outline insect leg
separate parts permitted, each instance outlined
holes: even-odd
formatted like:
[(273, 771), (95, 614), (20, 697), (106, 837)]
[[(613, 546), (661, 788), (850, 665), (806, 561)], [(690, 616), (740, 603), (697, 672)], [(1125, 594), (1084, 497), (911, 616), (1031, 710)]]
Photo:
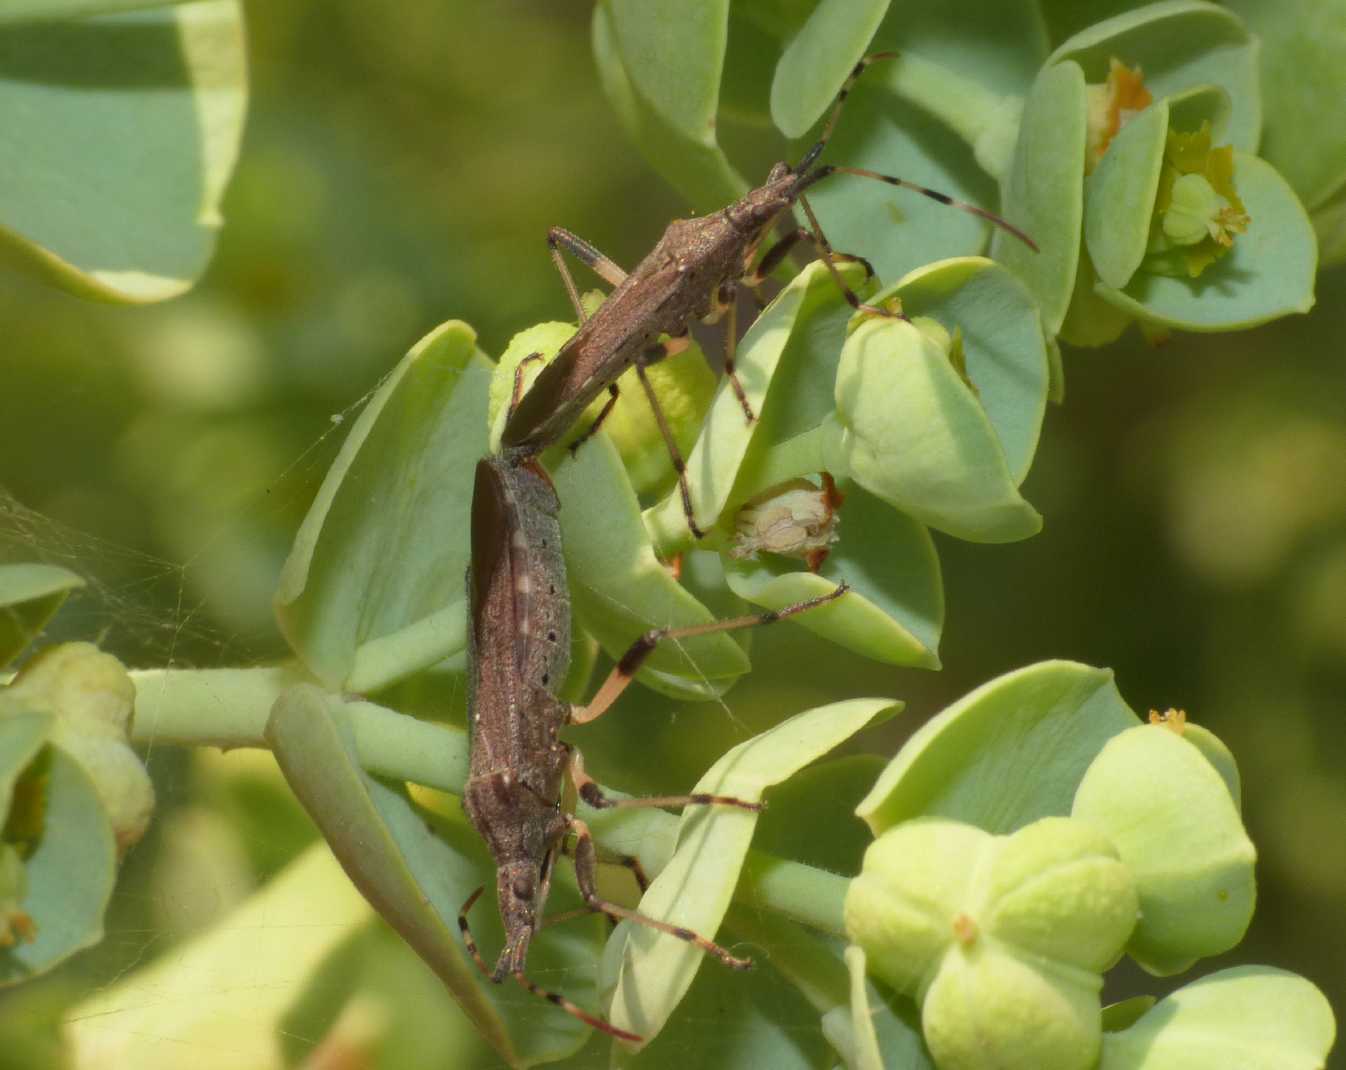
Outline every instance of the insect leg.
[(579, 291), (562, 255), (562, 249), (569, 252), (611, 285), (618, 286), (626, 277), (626, 273), (614, 262), (586, 240), (560, 227), (551, 227), (548, 232), (547, 241), (550, 253), (580, 321), (584, 321), (586, 317), (580, 298)]
[[(701, 538), (706, 534), (696, 523), (686, 473), (686, 465), (672, 433), (666, 417), (648, 378), (647, 367), (650, 362), (642, 356), (634, 362), (638, 378), (643, 388), (670, 456), (678, 481), (683, 508), (691, 534), (696, 538)], [(667, 347), (659, 347), (660, 359), (667, 354)], [(682, 337), (683, 347), (687, 345), (686, 336)]]
[(590, 831), (584, 821), (571, 817), (571, 826), (577, 837), (575, 852), (575, 869), (580, 893), (592, 910), (649, 927), (688, 942), (704, 952), (715, 957), (725, 965), (735, 969), (747, 969), (752, 967), (752, 960), (734, 956), (721, 946), (691, 930), (661, 921), (602, 899), (596, 891), (596, 852)]
[(653, 650), (665, 639), (677, 639), (770, 624), (813, 609), (839, 598), (849, 590), (849, 585), (843, 582), (826, 594), (791, 604), (780, 609), (679, 628), (652, 629), (637, 639), (622, 656), (591, 701), (586, 706), (572, 706), (570, 723), (580, 724), (589, 722), (604, 714), (630, 683), (636, 672)]
[(740, 404), (747, 422), (751, 424), (756, 418), (735, 369), (735, 360), (737, 340), (737, 320), (738, 306), (736, 281), (729, 281), (722, 285), (715, 294), (713, 317), (708, 317), (706, 322), (713, 322), (724, 316), (724, 336), (723, 369)]
[(860, 301), (859, 297), (844, 280), (834, 264), (837, 257), (825, 235), (806, 197), (801, 193), (798, 197), (798, 202), (803, 210), (811, 228), (813, 239), (822, 253), (821, 259), (843, 296), (853, 309), (888, 318), (908, 319), (903, 315)]
[[(637, 1035), (617, 1028), (598, 1016), (589, 1013), (559, 993), (543, 988), (532, 981), (520, 970), (515, 970), (512, 975), (519, 984), (531, 993), (544, 999), (594, 1028), (614, 1037), (633, 1042), (639, 1042), (642, 1038)], [(484, 889), (478, 888), (461, 908), (458, 919), (459, 928), (470, 955), (478, 967), (489, 980), (498, 981), (487, 967), (478, 950), (467, 920), (467, 913)]]
[[(783, 237), (767, 250), (756, 269), (749, 271), (746, 264), (742, 284), (754, 290), (767, 280), (800, 240), (806, 240), (818, 247), (816, 236), (807, 229), (798, 228)], [(867, 278), (872, 278), (875, 273), (869, 261), (860, 256), (832, 251), (831, 256), (834, 263), (843, 262), (854, 262), (863, 265)], [(818, 248), (820, 254), (824, 251)]]
[(758, 813), (764, 808), (762, 804), (739, 799), (735, 797), (704, 793), (678, 795), (642, 797), (627, 799), (614, 799), (604, 795), (598, 785), (585, 771), (579, 749), (572, 749), (569, 772), (579, 795), (588, 805), (596, 809), (627, 808), (639, 807), (648, 808), (673, 808), (691, 805), (718, 805), (729, 806)]
[(507, 413), (511, 417), (521, 401), (524, 392), (523, 383), (523, 375), (525, 367), (532, 362), (540, 361), (544, 358), (540, 352), (534, 352), (524, 357), (515, 367), (511, 399)]

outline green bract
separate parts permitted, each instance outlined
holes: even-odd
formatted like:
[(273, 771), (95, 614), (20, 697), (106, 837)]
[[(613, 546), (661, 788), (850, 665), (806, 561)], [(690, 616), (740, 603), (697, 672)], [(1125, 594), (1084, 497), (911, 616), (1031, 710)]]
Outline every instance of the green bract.
[[(0, 954), (0, 986), (19, 983), (51, 969), (75, 953), (102, 940), (102, 918), (111, 896), (116, 872), (116, 848), (113, 830), (94, 782), (75, 759), (49, 742), (60, 714), (8, 688), (0, 689), (0, 806), (3, 810), (7, 879), (4, 926), (13, 943)], [(16, 861), (22, 872), (14, 873)]]
[(25, 164), (0, 171), (0, 256), (74, 293), (107, 300), (142, 302), (171, 297), (189, 288), (206, 268), (220, 223), (220, 202), (237, 155), (247, 97), (240, 4), (231, 0), (121, 13), (116, 8), (142, 5), (95, 3), (6, 5), (0, 12), (0, 111), (7, 117), (0, 139), (0, 157)]
[(1254, 866), (1256, 851), (1244, 830), (1226, 782), (1201, 752), (1166, 724), (1150, 724), (1131, 729), (1108, 741), (1083, 777), (1075, 797), (1072, 816), (1095, 825), (1116, 844), (1122, 858), (1135, 876), (1142, 916), (1127, 949), (1129, 954), (1154, 974), (1173, 974), (1189, 968), (1198, 958), (1217, 954), (1238, 944), (1251, 920), (1255, 899)]
[(374, 690), (462, 650), (465, 646), (468, 513), (475, 462), (486, 450), (486, 404), (491, 365), (475, 346), (475, 333), (463, 323), (450, 320), (422, 339), (387, 377), (356, 420), (299, 531), (274, 595), (277, 617), (289, 643), (311, 673), (330, 687), (356, 691)]
[[(1336, 134), (1304, 135), (1314, 125), (1309, 82), (1325, 103), (1340, 80), (1333, 57), (1346, 42), (1346, 22), (1307, 0), (1280, 20), (1246, 0), (1231, 10), (1202, 0), (1174, 0), (1138, 6), (1081, 30), (1051, 49), (1035, 4), (978, 5), (975, 14), (936, 6), (902, 14), (886, 3), (818, 3), (806, 11), (749, 3), (716, 6), (679, 26), (680, 47), (698, 47), (716, 62), (698, 67), (693, 90), (653, 90), (636, 70), (658, 26), (659, 9), (606, 0), (596, 17), (596, 54), (619, 112), (654, 163), (703, 211), (711, 211), (744, 187), (719, 146), (734, 139), (728, 123), (709, 141), (714, 97), (706, 85), (724, 76), (720, 118), (758, 127), (768, 119), (796, 143), (780, 155), (796, 160), (856, 62), (864, 55), (897, 50), (865, 73), (854, 89), (825, 157), (832, 162), (894, 174), (998, 211), (1038, 241), (1037, 254), (1003, 232), (994, 233), (994, 254), (1026, 282), (1040, 304), (1047, 330), (1080, 345), (1105, 345), (1137, 319), (1148, 330), (1238, 330), (1311, 307), (1318, 248), (1302, 199), (1334, 258), (1341, 256), (1346, 177)], [(1248, 233), (1235, 236), (1232, 253), (1203, 280), (1169, 278), (1140, 264), (1154, 227), (1156, 184), (1166, 131), (1193, 132), (1210, 119), (1219, 145), (1233, 146), (1239, 195), (1248, 201)], [(809, 193), (834, 248), (863, 255), (890, 279), (930, 258), (981, 251), (987, 232), (982, 222), (852, 178), (823, 181)], [(672, 128), (716, 146), (712, 157), (652, 148), (642, 108), (659, 112)], [(775, 64), (769, 99), (740, 88), (735, 72)], [(1179, 209), (1221, 210), (1190, 180), (1181, 184)], [(1086, 178), (1085, 143), (1108, 150), (1098, 173)], [(1271, 42), (1276, 63), (1263, 54), (1241, 13)], [(1268, 115), (1267, 161), (1254, 157)], [(976, 18), (979, 34), (969, 39), (959, 20)], [(1164, 212), (1170, 232), (1182, 229), (1177, 213)], [(1288, 185), (1268, 163), (1290, 167)], [(1120, 66), (1127, 76), (1114, 86), (1110, 72)], [(1304, 28), (1293, 36), (1282, 29), (1289, 21)], [(1263, 91), (1280, 107), (1264, 110)]]
[(1253, 966), (1222, 970), (1184, 987), (1153, 1006), (1128, 1027), (1105, 1035), (1100, 1070), (1223, 1070), (1231, 1065), (1254, 1070), (1317, 1070), (1324, 1065), (1336, 1033), (1332, 1011), (1321, 991), (1302, 977), (1269, 967)]
[[(641, 910), (651, 915), (713, 938), (731, 901), (758, 815), (727, 807), (689, 807), (683, 816), (673, 857), (642, 898)], [(756, 803), (765, 789), (781, 781), (841, 743), (895, 705), (886, 699), (859, 699), (809, 710), (730, 750), (693, 788), (693, 792), (716, 793)], [(616, 1026), (649, 1036), (657, 1033), (689, 988), (705, 955), (684, 942), (625, 921), (614, 935), (605, 958), (604, 975), (615, 989), (610, 1018)], [(705, 860), (714, 859), (715, 871), (708, 880)]]
[(982, 1067), (988, 1058), (998, 1067), (1089, 1068), (1099, 1053), (1101, 972), (1117, 958), (1136, 920), (1136, 895), (1129, 872), (1105, 837), (1082, 823), (1063, 818), (1044, 818), (1009, 836), (996, 837), (972, 826), (928, 817), (890, 829), (869, 848), (861, 874), (852, 882), (846, 903), (847, 934), (865, 949), (874, 972), (900, 991), (916, 995), (922, 1005), (922, 1031), (941, 1070)]
[(0, 564), (0, 669), (24, 650), (73, 590), (83, 587), (85, 580), (65, 569), (45, 564)]

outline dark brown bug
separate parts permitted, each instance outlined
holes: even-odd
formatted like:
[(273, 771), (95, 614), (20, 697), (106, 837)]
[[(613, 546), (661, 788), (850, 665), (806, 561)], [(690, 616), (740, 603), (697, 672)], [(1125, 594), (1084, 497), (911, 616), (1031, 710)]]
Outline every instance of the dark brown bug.
[[(510, 977), (589, 1024), (623, 1039), (639, 1040), (529, 980), (524, 971), (531, 939), (541, 926), (556, 857), (571, 834), (578, 887), (588, 910), (631, 920), (688, 941), (732, 967), (745, 968), (751, 964), (694, 932), (652, 919), (601, 898), (596, 889), (597, 852), (587, 826), (563, 805), (570, 787), (592, 807), (716, 804), (758, 809), (758, 805), (723, 796), (700, 795), (618, 800), (607, 798), (585, 772), (579, 751), (558, 737), (563, 726), (591, 721), (606, 711), (659, 641), (769, 623), (813, 608), (845, 594), (845, 584), (826, 595), (767, 613), (689, 627), (648, 631), (626, 652), (588, 705), (575, 707), (556, 696), (570, 665), (569, 599), (557, 517), (559, 503), (548, 475), (536, 462), (487, 457), (478, 462), (472, 505), (472, 560), (469, 569), (469, 774), (462, 799), (468, 817), (484, 839), (496, 863), (498, 903), (506, 940), (494, 970), (487, 969), (470, 934), (466, 914), (481, 892), (479, 888), (461, 909), (459, 924), (473, 959), (494, 982)], [(643, 886), (644, 878), (635, 859), (623, 859)]]
[[(809, 187), (834, 174), (860, 175), (905, 188), (987, 219), (1036, 249), (1030, 237), (993, 213), (905, 180), (864, 169), (815, 164), (830, 138), (844, 102), (859, 75), (874, 61), (896, 57), (897, 53), (877, 53), (859, 60), (842, 88), (820, 137), (795, 168), (781, 161), (772, 168), (764, 183), (727, 207), (708, 216), (671, 222), (654, 248), (629, 275), (588, 242), (560, 228), (551, 228), (547, 242), (581, 322), (579, 329), (541, 373), (509, 417), (502, 436), (502, 454), (516, 461), (532, 457), (561, 439), (605, 387), (611, 396), (594, 424), (579, 441), (594, 433), (617, 399), (616, 379), (634, 363), (673, 460), (690, 529), (697, 538), (704, 534), (694, 519), (682, 459), (643, 369), (686, 346), (687, 326), (694, 318), (712, 322), (727, 315), (725, 368), (748, 420), (755, 418), (733, 368), (735, 293), (740, 284), (755, 289), (775, 269), (801, 237), (814, 241), (839, 288), (853, 308), (887, 316), (893, 313), (863, 303), (842, 278), (832, 261), (857, 258), (833, 253), (804, 194)], [(561, 255), (564, 248), (615, 287), (602, 306), (586, 319), (577, 288)], [(750, 266), (772, 225), (797, 201), (803, 208), (811, 230), (794, 230), (766, 252), (755, 270)], [(673, 336), (670, 343), (660, 344), (661, 335)]]

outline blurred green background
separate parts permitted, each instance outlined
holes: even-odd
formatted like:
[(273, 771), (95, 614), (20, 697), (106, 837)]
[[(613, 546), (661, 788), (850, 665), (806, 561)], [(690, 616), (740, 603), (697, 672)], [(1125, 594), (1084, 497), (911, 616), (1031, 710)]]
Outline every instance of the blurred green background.
[[(637, 156), (601, 94), (588, 47), (589, 5), (545, 2), (368, 4), (332, 2), (248, 5), (251, 106), (239, 167), (225, 202), (226, 222), (212, 269), (189, 296), (154, 307), (112, 307), (81, 301), (9, 274), (0, 288), (0, 427), (0, 559), (63, 563), (92, 581), (60, 614), (48, 637), (95, 639), (134, 666), (249, 664), (284, 652), (270, 615), (270, 594), (290, 540), (359, 402), (420, 335), (448, 317), (472, 323), (486, 352), (498, 355), (515, 330), (571, 311), (543, 241), (548, 225), (563, 224), (630, 266), (685, 207)], [(786, 700), (792, 710), (840, 693), (891, 693), (909, 701), (908, 714), (869, 745), (890, 748), (928, 716), (993, 675), (1052, 656), (1114, 667), (1122, 693), (1137, 711), (1179, 705), (1229, 743), (1244, 771), (1244, 815), (1260, 853), (1258, 915), (1244, 945), (1201, 970), (1247, 961), (1292, 968), (1319, 983), (1337, 1008), (1346, 997), (1346, 589), (1346, 269), (1321, 275), (1315, 312), (1235, 336), (1177, 336), (1154, 348), (1134, 334), (1105, 350), (1066, 352), (1067, 404), (1051, 410), (1025, 495), (1046, 517), (1043, 534), (1024, 543), (989, 548), (939, 538), (949, 607), (941, 674), (889, 670), (840, 655), (825, 671), (797, 654), (798, 635), (784, 628), (756, 639), (753, 662), (765, 671), (728, 698), (746, 732), (757, 709)], [(148, 960), (275, 870), (312, 832), (267, 781), (216, 780), (188, 755), (153, 755), (166, 818), (129, 860), (105, 945), (67, 967), (46, 987), (52, 1006)], [(193, 880), (218, 861), (204, 905), (164, 874), (183, 858), (182, 842), (194, 843)], [(0, 1000), (0, 1018), (34, 1022), (43, 1001), (32, 994)], [(666, 745), (695, 748), (694, 718), (650, 728)], [(433, 986), (416, 1005), (437, 1015)], [(496, 1065), (485, 1051), (457, 1065)]]

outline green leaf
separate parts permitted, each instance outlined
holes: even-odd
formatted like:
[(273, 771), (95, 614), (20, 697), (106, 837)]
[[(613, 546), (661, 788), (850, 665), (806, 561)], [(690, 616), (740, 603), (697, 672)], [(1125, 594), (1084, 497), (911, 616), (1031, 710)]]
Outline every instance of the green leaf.
[(856, 804), (865, 796), (885, 763), (881, 757), (873, 754), (853, 754), (823, 760), (805, 768), (773, 789), (769, 806), (759, 818), (753, 842), (755, 851), (799, 861), (834, 873), (858, 873), (865, 850), (872, 839), (868, 829), (854, 813)]
[(837, 417), (840, 430), (826, 467), (835, 474), (848, 476), (880, 498), (924, 524), (971, 541), (1000, 542), (1024, 538), (1040, 530), (1041, 518), (1019, 494), (997, 435), (980, 404), (952, 364), (947, 353), (909, 323), (896, 319), (862, 321), (846, 342), (836, 380)]
[(0, 668), (9, 663), (29, 645), (73, 590), (83, 587), (85, 582), (81, 577), (61, 567), (34, 563), (0, 564)]
[(1002, 184), (1001, 213), (1034, 238), (1041, 250), (1036, 253), (1008, 234), (996, 233), (992, 240), (992, 256), (1012, 270), (1028, 287), (1038, 301), (1048, 335), (1060, 332), (1075, 281), (1083, 216), (1083, 187), (1087, 107), (1084, 75), (1079, 66), (1069, 61), (1048, 66), (1039, 74), (1027, 96), (1011, 169)]
[[(993, 207), (996, 199), (996, 182), (980, 168), (969, 141), (924, 108), (913, 108), (906, 98), (908, 81), (941, 80), (945, 92), (977, 92), (977, 84), (930, 69), (932, 65), (906, 55), (896, 62), (873, 65), (852, 92), (824, 157), (826, 161), (893, 175), (975, 205)], [(828, 179), (809, 189), (807, 197), (833, 249), (868, 259), (881, 279), (895, 279), (924, 264), (943, 257), (976, 254), (985, 249), (989, 224), (971, 214), (941, 206), (913, 191), (889, 187), (872, 180), (843, 174)], [(999, 97), (981, 91), (992, 109), (999, 107)], [(799, 225), (806, 225), (806, 218), (798, 212)], [(987, 124), (984, 119), (977, 123), (978, 131)], [(807, 146), (800, 144), (795, 147), (801, 154)]]
[(913, 271), (893, 286), (870, 298), (877, 304), (892, 294), (901, 300), (903, 312), (910, 317), (924, 316), (935, 319), (952, 335), (956, 330), (960, 336), (968, 376), (976, 388), (977, 398), (996, 434), (1015, 485), (1022, 483), (1032, 463), (1045, 411), (1048, 386), (1047, 354), (1037, 305), (1025, 286), (1003, 266), (980, 256), (944, 260)]
[[(1097, 277), (1082, 240), (1082, 245), (1074, 287), (1064, 321), (1062, 322), (1058, 338), (1074, 346), (1087, 347), (1099, 347), (1109, 344), (1119, 338), (1134, 319), (1131, 315), (1104, 300), (1096, 291)], [(1060, 357), (1058, 345), (1057, 358), (1059, 363)]]
[(1224, 87), (1215, 85), (1201, 85), (1173, 93), (1165, 98), (1170, 116), (1169, 129), (1187, 133), (1198, 131), (1205, 122), (1210, 122), (1212, 133), (1212, 144), (1217, 146), (1230, 144), (1230, 119), (1232, 112), (1232, 102), (1228, 92)]
[(1260, 85), (1265, 107), (1265, 128), (1258, 153), (1287, 179), (1307, 208), (1313, 211), (1346, 188), (1346, 124), (1318, 121), (1319, 117), (1334, 115), (1346, 95), (1346, 68), (1340, 61), (1346, 50), (1346, 8), (1334, 0), (1287, 0), (1271, 5), (1258, 0), (1226, 0), (1226, 5), (1239, 14), (1260, 42)]
[(569, 1070), (592, 1070), (600, 1066), (637, 1070), (739, 1070), (762, 1067), (772, 1070), (812, 1070), (829, 1065), (829, 1051), (811, 1007), (764, 957), (762, 962), (745, 974), (711, 966), (699, 973), (675, 1015), (649, 1044), (635, 1053), (612, 1041), (602, 1045), (610, 1051), (577, 1060)]
[[(691, 807), (683, 814), (676, 853), (642, 898), (641, 912), (712, 938), (729, 906), (757, 819), (755, 813), (727, 807)], [(764, 789), (784, 779), (826, 753), (897, 704), (888, 699), (857, 699), (808, 710), (732, 749), (699, 781), (693, 791), (730, 795), (748, 801), (760, 800)], [(616, 989), (611, 1008), (611, 1021), (648, 1039), (657, 1034), (690, 987), (704, 954), (685, 942), (624, 921), (610, 941), (621, 948), (620, 965), (613, 965)], [(605, 974), (610, 964), (605, 956)]]
[(469, 553), (468, 512), (475, 462), (486, 450), (485, 412), (491, 365), (475, 346), (475, 332), (459, 321), (446, 322), (422, 339), (384, 380), (350, 431), (298, 533), (275, 594), (276, 616), (291, 646), (312, 673), (330, 687), (369, 692), (455, 653), (466, 645), (465, 572)]
[(884, 1061), (869, 1003), (869, 988), (866, 975), (866, 958), (864, 949), (852, 944), (845, 950), (845, 958), (851, 982), (851, 1022), (854, 1044), (852, 1057), (848, 1062), (857, 1070), (884, 1070)]
[(1183, 987), (1158, 1003), (1126, 1030), (1105, 1034), (1101, 1070), (1223, 1070), (1235, 1066), (1249, 1070), (1317, 1070), (1325, 1065), (1336, 1031), (1332, 1010), (1322, 992), (1310, 982), (1292, 973), (1264, 966), (1242, 966), (1215, 973)]
[[(714, 93), (717, 89), (724, 52), (724, 34), (719, 22), (728, 7), (724, 0), (697, 6), (690, 18), (685, 7), (678, 5), (679, 15), (662, 20), (650, 17), (669, 7), (670, 0), (648, 5), (639, 0), (613, 0), (595, 5), (592, 26), (593, 50), (604, 90), (629, 136), (652, 166), (702, 212), (712, 211), (741, 196), (749, 187), (728, 161), (714, 137)], [(666, 35), (671, 33), (703, 50), (688, 56), (669, 46)], [(674, 73), (671, 86), (656, 85), (656, 71), (662, 77), (685, 61), (689, 65), (688, 74)], [(619, 36), (618, 20), (625, 36)]]
[(0, 172), (0, 257), (74, 293), (107, 300), (142, 302), (168, 298), (187, 290), (206, 268), (220, 224), (220, 201), (237, 155), (246, 103), (246, 79), (241, 11), (235, 0), (217, 0), (156, 10), (0, 26), (0, 112), (6, 116), (0, 154), (11, 163)]
[[(560, 522), (574, 611), (582, 627), (616, 660), (641, 635), (652, 628), (688, 626), (712, 621), (713, 613), (676, 581), (656, 556), (641, 519), (638, 502), (614, 447), (605, 436), (595, 436), (573, 455), (566, 452), (553, 469), (553, 478), (561, 501)], [(716, 697), (750, 667), (745, 653), (728, 634), (717, 633), (659, 645), (648, 658), (637, 677), (643, 683), (675, 698), (702, 699)]]
[(864, 656), (892, 664), (938, 669), (938, 645), (944, 619), (944, 597), (938, 557), (930, 534), (923, 525), (894, 511), (860, 486), (849, 486), (839, 514), (839, 540), (832, 548), (820, 575), (783, 567), (781, 558), (728, 564), (725, 581), (737, 596), (764, 608), (778, 609), (804, 598), (825, 594), (842, 578), (853, 586), (850, 593), (833, 605), (793, 618), (800, 626)]
[(1341, 194), (1314, 211), (1312, 220), (1320, 248), (1320, 268), (1324, 269), (1336, 266), (1346, 261), (1346, 189)]
[(1088, 253), (1098, 277), (1113, 288), (1123, 288), (1141, 264), (1147, 249), (1169, 126), (1168, 102), (1160, 99), (1121, 127), (1092, 174), (1085, 181), (1085, 236)]
[(944, 816), (967, 822), (994, 833), (1009, 832), (1041, 817), (1069, 813), (1078, 783), (1106, 740), (1138, 722), (1117, 691), (1111, 672), (1068, 661), (1046, 661), (1002, 676), (975, 690), (927, 722), (905, 744), (856, 811), (878, 835), (890, 827), (919, 816)]
[(1235, 153), (1235, 181), (1251, 220), (1246, 232), (1234, 237), (1232, 249), (1195, 279), (1138, 271), (1122, 291), (1098, 282), (1096, 292), (1115, 307), (1150, 323), (1188, 331), (1211, 332), (1252, 327), (1292, 313), (1305, 313), (1313, 306), (1317, 248), (1313, 228), (1290, 187), (1270, 165), (1251, 155)]
[(49, 21), (55, 19), (84, 18), (121, 12), (143, 10), (169, 6), (175, 3), (191, 2), (191, 0), (0, 0), (0, 24), (15, 22)]
[(867, 1070), (871, 1066), (883, 1070), (936, 1070), (920, 1031), (918, 1009), (906, 998), (885, 999), (866, 975), (866, 957), (863, 949), (856, 945), (849, 945), (844, 953), (851, 986), (849, 1004), (824, 1015), (822, 1026), (825, 1034), (842, 1055), (848, 1070)]
[[(703, 530), (763, 490), (798, 475), (817, 474), (816, 466), (783, 474), (771, 455), (781, 442), (817, 427), (832, 410), (833, 373), (850, 311), (824, 264), (813, 261), (785, 286), (753, 323), (736, 349), (735, 369), (749, 404), (758, 419), (748, 422), (729, 381), (722, 382), (686, 464), (693, 513)], [(689, 536), (680, 494), (676, 489), (645, 513), (645, 522), (659, 546), (680, 546)], [(864, 272), (858, 264), (839, 264), (843, 277), (853, 286), (860, 285)]]
[(790, 42), (777, 66), (771, 89), (771, 116), (776, 125), (788, 138), (800, 138), (825, 113), (857, 62), (866, 52), (868, 45), (889, 7), (890, 0), (822, 0), (812, 10), (803, 26)]
[[(80, 950), (98, 943), (103, 937), (103, 915), (109, 903), (116, 875), (116, 855), (113, 831), (93, 783), (78, 762), (56, 746), (47, 745), (23, 774), (39, 778), (33, 784), (41, 810), (35, 817), (41, 831), (23, 860), (27, 881), (27, 892), (17, 905), (34, 923), (37, 932), (33, 942), (20, 942), (0, 956), (0, 987), (18, 983), (50, 970)], [(13, 754), (31, 744), (38, 727), (26, 718), (0, 717), (0, 731), (10, 738)], [(15, 818), (12, 808), (8, 820), (12, 826)]]
[(1164, 724), (1148, 724), (1132, 728), (1107, 742), (1080, 782), (1071, 812), (1074, 818), (1092, 823), (1108, 836), (1133, 874), (1140, 899), (1140, 920), (1127, 946), (1128, 953), (1148, 971), (1165, 976), (1185, 971), (1199, 958), (1222, 953), (1240, 942), (1251, 920), (1255, 901), (1254, 851), (1225, 782), (1199, 749)]
[(1133, 1024), (1156, 1003), (1156, 997), (1147, 995), (1140, 995), (1103, 1007), (1101, 1012), (1102, 1026), (1105, 1032), (1118, 1032), (1127, 1028)]
[(133, 1066), (141, 1070), (175, 1070), (183, 1065), (184, 1052), (192, 1052), (192, 1066), (283, 1066), (281, 1028), (305, 981), (322, 968), (330, 951), (370, 923), (372, 913), (321, 844), (313, 846), (215, 926), (105, 986), (99, 986), (65, 1015), (65, 1034), (71, 1066)]
[(720, 82), (727, 43), (729, 0), (710, 0), (690, 6), (678, 0), (601, 0), (612, 28), (617, 49), (634, 91), (650, 104), (654, 111), (687, 139), (712, 144)]
[[(1038, 0), (1000, 0), (989, 4), (982, 0), (909, 0), (891, 7), (875, 40), (874, 49), (891, 49), (915, 54), (966, 77), (998, 95), (1022, 96), (1045, 60), (1050, 47)], [(970, 93), (964, 100), (947, 102), (947, 107), (971, 107), (982, 102)]]
[[(441, 837), (434, 834), (401, 785), (393, 786), (365, 775), (359, 766), (344, 703), (309, 685), (299, 685), (280, 697), (266, 731), (287, 780), (322, 832), (354, 885), (438, 975), (479, 1032), (513, 1066), (562, 1057), (582, 1045), (587, 1027), (565, 1014), (539, 1015), (537, 999), (516, 986), (501, 988), (484, 983), (466, 953), (454, 919), (459, 909), (490, 869), (480, 837), (461, 819), (440, 827)], [(581, 930), (569, 926), (555, 939), (537, 941), (530, 956), (535, 971), (576, 970), (597, 955), (597, 944), (574, 936)], [(484, 923), (488, 911), (477, 910), (475, 925), (484, 948), (500, 942), (498, 922)]]
[(52, 730), (54, 718), (50, 713), (27, 708), (24, 701), (0, 689), (0, 828), (13, 803), (16, 782), (24, 771), (32, 762), (46, 742)]
[(1060, 45), (1048, 60), (1049, 65), (1071, 60), (1080, 65), (1089, 84), (1105, 84), (1112, 57), (1142, 69), (1146, 86), (1157, 100), (1203, 84), (1221, 86), (1228, 92), (1232, 105), (1228, 138), (1237, 151), (1254, 152), (1261, 133), (1262, 114), (1256, 40), (1238, 16), (1217, 5), (1199, 0), (1166, 0), (1136, 8), (1086, 28)]

